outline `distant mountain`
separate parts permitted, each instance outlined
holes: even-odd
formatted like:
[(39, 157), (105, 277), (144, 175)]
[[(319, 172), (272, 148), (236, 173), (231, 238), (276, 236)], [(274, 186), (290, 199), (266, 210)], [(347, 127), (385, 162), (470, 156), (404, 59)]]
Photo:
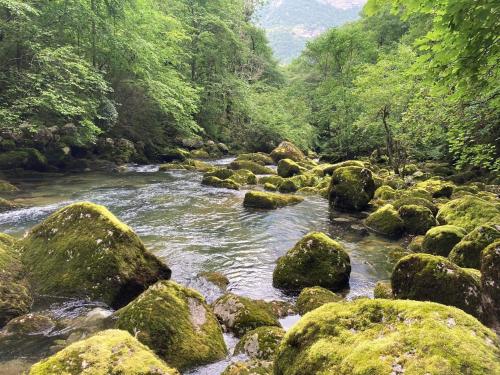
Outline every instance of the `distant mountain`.
[(356, 19), (366, 0), (270, 0), (257, 12), (257, 23), (266, 30), (270, 42), (276, 56), (281, 62), (286, 63), (299, 56), (307, 41), (319, 35), (329, 28), (343, 24)]

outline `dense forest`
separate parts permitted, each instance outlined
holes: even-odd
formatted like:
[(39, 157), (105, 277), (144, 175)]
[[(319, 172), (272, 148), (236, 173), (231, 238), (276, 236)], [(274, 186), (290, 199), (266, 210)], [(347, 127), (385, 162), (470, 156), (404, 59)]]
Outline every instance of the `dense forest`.
[[(252, 24), (252, 18), (259, 1), (197, 0), (142, 1), (134, 0), (51, 1), (43, 2), (1, 0), (0, 5), (0, 100), (1, 152), (17, 148), (35, 148), (56, 165), (69, 156), (83, 157), (91, 153), (116, 154), (118, 148), (124, 155), (123, 160), (145, 161), (158, 159), (183, 140), (199, 137), (229, 144), (234, 149), (269, 151), (284, 138), (325, 155), (332, 161), (363, 155), (383, 149), (396, 169), (410, 160), (436, 159), (450, 161), (460, 168), (475, 166), (491, 170), (499, 170), (499, 90), (498, 83), (499, 35), (498, 7), (495, 2), (439, 1), (368, 1), (360, 20), (331, 30), (309, 43), (300, 57), (283, 69), (277, 66), (263, 31)], [(485, 21), (480, 24), (473, 22), (479, 17)], [(111, 148), (108, 140), (118, 140)]]

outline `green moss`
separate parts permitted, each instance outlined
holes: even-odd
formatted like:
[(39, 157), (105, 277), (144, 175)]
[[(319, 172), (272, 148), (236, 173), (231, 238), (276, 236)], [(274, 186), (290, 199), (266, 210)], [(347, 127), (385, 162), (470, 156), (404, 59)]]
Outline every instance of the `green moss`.
[(438, 210), (437, 206), (435, 205), (430, 201), (426, 199), (418, 197), (406, 197), (395, 200), (392, 204), (396, 210), (404, 206), (411, 205), (415, 205), (424, 207), (428, 208), (435, 216), (437, 214)]
[(306, 187), (313, 187), (317, 185), (319, 181), (318, 177), (309, 173), (298, 175), (288, 178), (284, 179), (278, 187), (278, 190), (282, 193), (292, 193)]
[(237, 183), (241, 185), (253, 185), (257, 183), (257, 178), (254, 173), (248, 170), (244, 169), (240, 169), (235, 171), (234, 172), (230, 179)]
[(348, 161), (338, 162), (340, 163), (331, 164), (327, 166), (323, 169), (325, 174), (328, 175), (332, 175), (337, 169), (347, 167), (354, 167), (365, 168), (365, 163), (361, 161), (355, 160), (346, 160)]
[(198, 150), (191, 150), (190, 153), (190, 157), (196, 159), (206, 159), (210, 158), (210, 154), (205, 150), (200, 149)]
[(282, 159), (278, 162), (278, 166), (277, 171), (278, 175), (284, 178), (288, 178), (299, 174), (303, 171), (304, 171), (304, 168), (300, 167), (297, 163), (290, 159)]
[(285, 195), (267, 192), (251, 191), (246, 193), (243, 203), (245, 207), (251, 208), (270, 209), (275, 209), (289, 205), (297, 204), (303, 201), (305, 199), (302, 197), (291, 195)]
[(264, 190), (268, 191), (273, 192), (277, 191), (277, 187), (274, 185), (270, 183), (265, 183), (264, 186)]
[(99, 375), (103, 374), (114, 375), (151, 375), (155, 374), (170, 375), (180, 375), (177, 371), (171, 368), (161, 360), (145, 346), (140, 343), (127, 332), (118, 330), (105, 330), (85, 340), (77, 342), (71, 345), (50, 357), (35, 364), (30, 370), (29, 375), (57, 375), (62, 374), (66, 375), (91, 374)]
[(50, 332), (55, 326), (55, 322), (49, 317), (44, 315), (31, 313), (29, 314), (23, 315), (10, 320), (4, 328), (1, 334), (8, 335), (27, 335), (46, 334)]
[(277, 187), (285, 180), (281, 177), (276, 175), (272, 175), (270, 176), (265, 176), (258, 178), (258, 183), (262, 185), (269, 183), (274, 185)]
[(492, 222), (500, 222), (500, 208), (493, 203), (482, 199), (471, 196), (467, 196), (453, 200), (443, 205), (440, 209), (437, 216), (439, 223), (456, 225), (465, 229), (471, 231), (478, 226)]
[(294, 161), (302, 161), (305, 157), (301, 150), (291, 142), (283, 141), (280, 145), (273, 150), (270, 155), (276, 164), (283, 159), (290, 159)]
[(402, 172), (404, 176), (409, 176), (419, 171), (419, 169), (417, 165), (415, 164), (409, 164), (405, 165), (403, 170)]
[(116, 327), (130, 332), (162, 358), (176, 368), (185, 369), (219, 360), (225, 357), (227, 351), (222, 334), (222, 330), (216, 318), (202, 296), (196, 291), (182, 286), (172, 281), (161, 281), (152, 286), (129, 304), (116, 312)]
[(354, 302), (328, 304), (306, 315), (288, 332), (278, 351), (274, 365), (274, 375), (334, 374), (339, 375), (365, 374), (374, 375), (401, 374), (410, 375), (433, 374), (467, 374), (488, 375), (500, 372), (500, 364), (498, 360), (500, 353), (498, 338), (492, 331), (482, 325), (474, 318), (457, 309), (433, 303), (410, 301), (380, 300), (361, 299)]
[(2, 180), (0, 180), (0, 192), (14, 192), (19, 190), (17, 187), (6, 181)]
[(269, 303), (259, 300), (254, 300), (244, 297), (228, 293), (216, 300), (213, 304), (213, 311), (221, 323), (230, 331), (239, 337), (250, 331), (259, 327), (268, 326), (274, 326), (279, 327), (281, 326)]
[(485, 321), (495, 327), (500, 327), (500, 241), (496, 241), (485, 248), (481, 254), (481, 280), (485, 313)]
[(12, 247), (16, 243), (16, 239), (8, 234), (0, 233), (0, 246), (2, 246), (7, 249), (8, 248)]
[(379, 199), (385, 200), (389, 200), (393, 199), (397, 196), (397, 192), (391, 187), (387, 185), (382, 185), (376, 190), (374, 194), (374, 198)]
[(312, 232), (303, 237), (297, 244), (282, 257), (278, 259), (276, 267), (273, 274), (273, 286), (290, 291), (298, 291), (306, 287), (320, 286), (333, 290), (338, 290), (343, 288), (348, 285), (351, 268), (349, 256), (341, 245), (324, 234), (317, 232)]
[(401, 259), (395, 266), (391, 279), (394, 296), (399, 299), (409, 299), (423, 301), (430, 301), (457, 307), (474, 316), (481, 317), (482, 313), (481, 302), (481, 285), (477, 274), (467, 269), (460, 268), (444, 257), (426, 254), (412, 254)]
[(447, 257), (453, 248), (466, 234), (465, 230), (459, 227), (451, 225), (444, 225), (431, 228), (425, 235), (422, 244), (422, 251), (426, 253)]
[(204, 174), (204, 178), (207, 177), (217, 177), (218, 179), (225, 180), (230, 178), (234, 176), (235, 171), (232, 170), (227, 168), (213, 168), (213, 169), (209, 171)]
[(198, 160), (189, 159), (183, 162), (176, 162), (164, 164), (160, 165), (159, 169), (160, 171), (181, 170), (189, 170), (193, 171), (206, 172), (212, 170), (213, 166), (211, 164)]
[(272, 360), (278, 347), (286, 333), (282, 328), (273, 326), (275, 327), (260, 327), (246, 333), (237, 344), (234, 351), (234, 355), (244, 354), (253, 359), (268, 360)]
[(229, 279), (223, 274), (219, 272), (202, 272), (198, 275), (213, 284), (219, 287), (220, 289), (225, 290), (229, 284)]
[(391, 237), (396, 237), (402, 234), (404, 227), (404, 223), (402, 219), (392, 205), (388, 204), (369, 215), (365, 221), (365, 224), (372, 230), (381, 235)]
[(258, 163), (262, 165), (272, 165), (274, 162), (272, 158), (267, 154), (265, 153), (260, 152), (256, 153), (253, 153), (241, 154), (235, 159), (239, 161), (246, 160), (252, 161)]
[(373, 197), (375, 190), (375, 185), (373, 180), (372, 173), (369, 169), (358, 167), (343, 167), (336, 169), (333, 173), (330, 188), (329, 199), (331, 204), (337, 208), (358, 211), (366, 208), (368, 204)]
[(233, 179), (228, 179), (224, 180), (214, 176), (205, 176), (202, 180), (202, 185), (210, 186), (214, 187), (227, 189), (234, 190), (238, 190), (240, 189), (240, 185), (232, 180)]
[(390, 281), (378, 281), (375, 286), (374, 291), (374, 298), (379, 299), (393, 299), (393, 295)]
[(309, 312), (327, 303), (342, 301), (342, 297), (338, 295), (327, 289), (320, 287), (310, 287), (308, 288), (304, 288), (300, 293), (297, 300), (297, 308), (300, 315), (304, 315)]
[(273, 375), (273, 363), (269, 361), (251, 360), (249, 361), (232, 363), (225, 369), (221, 375)]
[(0, 212), (2, 212), (12, 210), (17, 208), (17, 205), (14, 203), (10, 201), (0, 198)]
[(286, 194), (287, 193), (293, 193), (297, 192), (300, 188), (299, 184), (295, 181), (289, 178), (287, 178), (280, 184), (278, 188), (279, 192)]
[(260, 175), (272, 175), (277, 173), (273, 170), (267, 167), (252, 161), (246, 160), (235, 161), (236, 161), (231, 162), (229, 166), (229, 168), (234, 170), (245, 169), (250, 171), (255, 174)]
[(422, 206), (414, 205), (406, 205), (400, 207), (398, 211), (399, 215), (403, 221), (405, 230), (411, 234), (424, 234), (431, 228), (439, 224), (437, 222), (432, 212), (427, 208)]
[(425, 237), (421, 235), (419, 236), (415, 236), (411, 241), (408, 246), (408, 250), (415, 253), (422, 252), (422, 245), (424, 238)]
[(487, 224), (478, 227), (461, 239), (461, 241), (455, 245), (449, 255), (449, 259), (456, 264), (462, 267), (480, 269), (480, 259), (481, 251), (493, 242), (500, 240), (500, 224)]
[(22, 259), (36, 293), (70, 297), (88, 298), (101, 301), (115, 307), (123, 306), (149, 286), (160, 279), (168, 279), (171, 273), (170, 269), (144, 247), (143, 243), (130, 227), (121, 222), (104, 207), (90, 203), (77, 203), (63, 208), (51, 215), (40, 224), (34, 227), (20, 243)]
[(1, 153), (0, 154), (0, 170), (21, 169), (33, 170), (40, 171), (45, 171), (47, 167), (47, 160), (38, 150), (30, 148), (24, 149), (15, 149), (17, 150)]
[(453, 193), (455, 187), (454, 184), (438, 179), (430, 179), (425, 181), (420, 182), (415, 185), (416, 188), (421, 188), (431, 193), (434, 198), (445, 197), (450, 198)]

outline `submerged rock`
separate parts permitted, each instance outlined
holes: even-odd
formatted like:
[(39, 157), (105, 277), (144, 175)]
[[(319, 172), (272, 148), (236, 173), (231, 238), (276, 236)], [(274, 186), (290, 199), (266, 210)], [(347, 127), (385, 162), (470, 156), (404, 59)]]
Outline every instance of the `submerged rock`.
[(278, 350), (274, 364), (274, 375), (334, 374), (339, 375), (367, 374), (374, 375), (402, 374), (409, 375), (432, 374), (492, 374), (500, 372), (500, 343), (495, 334), (472, 317), (455, 308), (427, 302), (361, 299), (354, 302), (327, 304), (315, 310), (304, 317), (288, 332)]
[(48, 358), (43, 360), (32, 366), (28, 375), (56, 375), (63, 374), (68, 375), (91, 374), (126, 375), (179, 375), (179, 373), (161, 360), (148, 348), (137, 340), (127, 332), (118, 330), (105, 330), (87, 339), (75, 343)]
[(320, 286), (329, 289), (338, 290), (348, 286), (351, 269), (349, 256), (341, 245), (324, 234), (317, 232), (312, 232), (303, 237), (297, 244), (282, 257), (278, 259), (276, 267), (273, 273), (273, 286), (294, 292), (307, 287)]
[(453, 248), (466, 234), (465, 230), (459, 227), (452, 225), (442, 225), (430, 229), (426, 233), (422, 242), (422, 251), (426, 253), (447, 257)]
[(197, 291), (182, 286), (172, 281), (161, 281), (151, 287), (128, 305), (116, 312), (117, 321), (115, 327), (128, 331), (133, 334), (142, 342), (173, 366), (180, 369), (185, 369), (219, 360), (225, 357), (227, 351), (222, 334), (222, 330), (215, 316), (201, 295)]
[(493, 326), (500, 329), (500, 241), (496, 241), (483, 250), (481, 256), (481, 280), (485, 313), (485, 320)]
[(396, 237), (402, 234), (404, 227), (404, 223), (402, 219), (398, 213), (391, 204), (387, 204), (371, 214), (366, 218), (365, 224), (371, 229), (377, 233), (385, 236), (392, 237)]
[(480, 269), (480, 263), (481, 251), (493, 242), (500, 240), (500, 223), (498, 224), (488, 224), (480, 226), (462, 238), (460, 242), (455, 245), (449, 255), (450, 260), (461, 267)]
[(320, 287), (310, 287), (308, 288), (304, 288), (300, 293), (297, 300), (297, 308), (300, 315), (303, 315), (327, 303), (335, 302), (339, 302), (343, 298), (338, 295), (327, 289)]
[(249, 331), (264, 326), (272, 326), (281, 327), (281, 326), (269, 303), (259, 300), (254, 300), (244, 297), (228, 293), (216, 300), (213, 304), (213, 311), (221, 323), (225, 326), (227, 330), (233, 332), (236, 336), (240, 337)]
[(121, 222), (104, 207), (90, 203), (76, 203), (61, 209), (50, 216), (40, 224), (34, 227), (20, 243), (22, 260), (36, 293), (69, 297), (88, 298), (104, 302), (113, 307), (120, 307), (127, 303), (156, 281), (170, 278), (171, 270), (146, 249), (140, 239), (131, 228)]
[(431, 210), (425, 207), (416, 205), (405, 205), (400, 207), (398, 211), (399, 215), (403, 221), (404, 227), (407, 232), (411, 234), (424, 234), (430, 229), (438, 224)]
[(474, 316), (482, 317), (481, 298), (481, 285), (479, 272), (475, 270), (460, 268), (444, 257), (425, 254), (412, 254), (401, 259), (395, 266), (391, 279), (392, 290), (396, 299), (409, 299), (423, 301), (430, 301), (457, 307)]
[(297, 163), (290, 159), (283, 159), (278, 162), (278, 166), (277, 171), (278, 175), (284, 178), (288, 178), (301, 173), (304, 169), (300, 167)]
[(246, 333), (237, 344), (234, 351), (234, 355), (245, 354), (253, 359), (268, 360), (272, 360), (278, 347), (286, 333), (282, 328), (273, 326), (275, 327), (260, 327)]
[(335, 170), (332, 175), (329, 196), (330, 203), (337, 208), (351, 210), (360, 211), (367, 207), (368, 204), (373, 197), (375, 190), (375, 184), (373, 178), (372, 173), (369, 169), (358, 167), (342, 167)]
[(305, 199), (299, 196), (278, 194), (267, 192), (251, 191), (246, 193), (243, 204), (246, 207), (250, 208), (271, 209), (275, 209), (289, 205), (292, 205), (300, 203)]
[(283, 159), (290, 159), (296, 162), (305, 159), (305, 157), (301, 150), (291, 142), (283, 141), (280, 145), (273, 150), (270, 155), (276, 164)]
[(222, 290), (226, 290), (229, 284), (229, 279), (223, 274), (219, 272), (202, 272), (197, 276), (204, 278), (204, 279), (220, 288)]
[(500, 222), (500, 210), (499, 206), (489, 201), (472, 196), (464, 196), (464, 197), (450, 201), (441, 207), (437, 215), (437, 219), (440, 224), (449, 224), (461, 227), (470, 232), (478, 226), (492, 222), (496, 223)]
[(230, 163), (229, 168), (235, 170), (245, 169), (257, 175), (272, 175), (277, 173), (273, 170), (267, 167), (255, 162), (247, 160), (241, 160), (239, 161), (234, 161)]

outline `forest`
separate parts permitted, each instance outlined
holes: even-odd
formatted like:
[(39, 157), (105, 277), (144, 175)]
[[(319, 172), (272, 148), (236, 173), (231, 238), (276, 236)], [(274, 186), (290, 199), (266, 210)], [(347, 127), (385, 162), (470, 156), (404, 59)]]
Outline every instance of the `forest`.
[[(357, 19), (331, 28), (310, 40), (296, 59), (281, 63), (258, 22), (268, 0), (0, 0), (0, 375), (497, 375), (500, 371), (500, 2), (492, 0), (341, 0), (341, 6), (365, 4)], [(286, 14), (275, 7), (272, 18), (310, 24), (337, 0), (319, 0), (313, 5), (301, 0)]]

